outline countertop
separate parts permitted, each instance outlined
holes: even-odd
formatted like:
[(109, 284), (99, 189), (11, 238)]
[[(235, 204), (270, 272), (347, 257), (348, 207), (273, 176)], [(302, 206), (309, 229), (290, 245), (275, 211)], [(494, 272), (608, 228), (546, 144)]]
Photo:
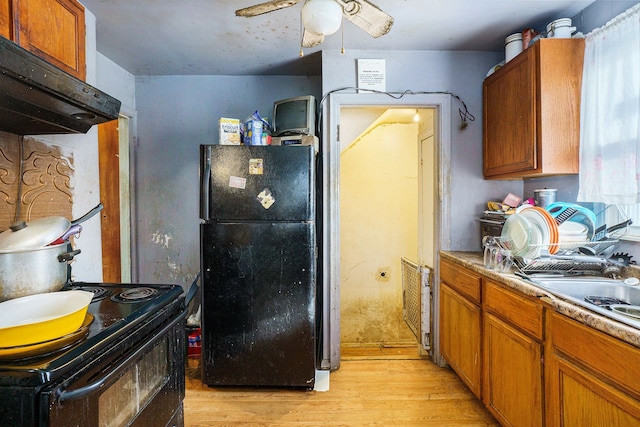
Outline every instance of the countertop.
[(441, 258), (456, 262), (480, 274), (510, 287), (527, 295), (539, 298), (554, 308), (557, 312), (595, 329), (615, 337), (636, 347), (640, 348), (640, 330), (608, 318), (553, 295), (538, 287), (533, 284), (521, 279), (513, 273), (499, 273), (484, 267), (483, 253), (477, 252), (440, 251)]

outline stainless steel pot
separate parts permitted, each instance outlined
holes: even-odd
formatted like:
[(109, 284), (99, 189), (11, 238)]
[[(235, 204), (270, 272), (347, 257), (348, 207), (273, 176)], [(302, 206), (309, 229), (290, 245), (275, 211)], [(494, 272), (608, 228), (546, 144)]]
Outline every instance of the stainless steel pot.
[(35, 220), (28, 223), (22, 222), (13, 224), (10, 229), (0, 233), (0, 302), (10, 299), (42, 293), (60, 290), (69, 279), (68, 264), (81, 250), (72, 251), (68, 241), (68, 232), (81, 223), (94, 216), (104, 208), (101, 203), (79, 219), (70, 221), (63, 217), (50, 216)]
[(60, 290), (68, 279), (68, 263), (81, 250), (69, 251), (67, 242), (53, 246), (48, 246), (36, 249), (16, 251), (0, 251), (0, 302), (11, 299), (35, 294)]

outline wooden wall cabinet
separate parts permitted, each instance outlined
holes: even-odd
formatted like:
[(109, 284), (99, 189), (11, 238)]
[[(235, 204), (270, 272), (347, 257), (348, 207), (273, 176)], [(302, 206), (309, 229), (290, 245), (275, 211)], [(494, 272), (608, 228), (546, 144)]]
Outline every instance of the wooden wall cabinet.
[(544, 309), (541, 303), (533, 299), (509, 290), (502, 286), (487, 279), (483, 280), (483, 403), (502, 425), (532, 427), (544, 425), (543, 362), (543, 317)]
[(84, 7), (75, 0), (1, 0), (0, 15), (0, 34), (24, 48), (81, 80), (86, 80), (86, 31)]
[(483, 145), (484, 177), (488, 179), (514, 179), (540, 176), (579, 173), (580, 102), (584, 45), (584, 39), (541, 39), (487, 78), (483, 84)]
[(478, 398), (481, 398), (482, 389), (481, 384), (481, 314), (480, 305), (481, 281), (479, 276), (473, 272), (443, 259), (440, 265), (440, 276), (441, 280), (440, 289), (440, 350), (445, 360)]
[(548, 426), (588, 426), (628, 427), (640, 425), (640, 349), (639, 349), (554, 312), (550, 312), (548, 322), (549, 335), (551, 343), (548, 347), (546, 381), (548, 394), (546, 418)]

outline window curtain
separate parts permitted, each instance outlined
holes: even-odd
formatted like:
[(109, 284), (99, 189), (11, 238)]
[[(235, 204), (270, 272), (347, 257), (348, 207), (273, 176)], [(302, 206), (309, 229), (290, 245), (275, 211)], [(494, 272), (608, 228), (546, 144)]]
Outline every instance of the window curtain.
[(604, 26), (593, 31), (586, 36), (581, 103), (581, 139), (578, 201), (626, 205), (640, 203), (640, 3), (619, 15)]

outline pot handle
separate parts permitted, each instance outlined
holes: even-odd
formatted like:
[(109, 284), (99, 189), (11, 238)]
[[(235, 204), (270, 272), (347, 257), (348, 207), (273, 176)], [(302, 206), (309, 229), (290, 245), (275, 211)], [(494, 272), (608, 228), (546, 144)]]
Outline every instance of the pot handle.
[(91, 218), (101, 211), (102, 211), (104, 207), (102, 203), (100, 203), (96, 206), (90, 211), (81, 217), (77, 219), (71, 221), (71, 225), (74, 225), (82, 223)]
[(60, 263), (65, 262), (71, 261), (77, 255), (81, 253), (81, 249), (77, 249), (72, 251), (63, 253), (59, 255), (58, 256), (58, 260)]

